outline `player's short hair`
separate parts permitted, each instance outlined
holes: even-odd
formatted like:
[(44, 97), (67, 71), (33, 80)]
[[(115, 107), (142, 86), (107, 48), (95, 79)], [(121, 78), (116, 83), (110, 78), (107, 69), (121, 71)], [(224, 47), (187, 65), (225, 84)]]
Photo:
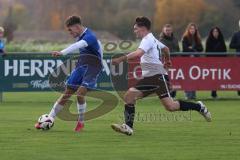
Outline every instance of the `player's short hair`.
[(140, 27), (146, 27), (149, 31), (151, 28), (151, 22), (149, 18), (143, 16), (141, 17), (137, 17), (135, 21), (135, 25), (139, 26)]
[(0, 32), (4, 32), (4, 28), (0, 26)]
[(74, 16), (70, 16), (66, 19), (65, 23), (66, 27), (69, 27), (74, 25), (77, 24), (81, 25), (82, 23), (81, 18), (79, 16), (73, 15)]

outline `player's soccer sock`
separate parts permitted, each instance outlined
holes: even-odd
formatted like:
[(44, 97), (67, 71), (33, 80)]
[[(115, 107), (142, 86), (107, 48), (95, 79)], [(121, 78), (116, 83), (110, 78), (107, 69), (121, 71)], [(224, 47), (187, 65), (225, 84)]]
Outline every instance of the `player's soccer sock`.
[(53, 107), (50, 113), (49, 114), (50, 117), (55, 118), (58, 113), (65, 107), (59, 104), (57, 103), (59, 102), (56, 102)]
[(125, 107), (124, 115), (125, 117), (125, 122), (129, 127), (133, 128), (134, 119), (135, 113), (135, 106), (132, 104), (126, 104)]
[(202, 108), (201, 105), (196, 103), (183, 101), (179, 101), (180, 105), (180, 109), (181, 111), (185, 111), (194, 110), (199, 112), (199, 110), (200, 112)]
[(84, 114), (86, 110), (87, 104), (86, 103), (82, 104), (77, 103), (78, 112), (79, 116), (78, 121), (82, 123), (84, 123)]

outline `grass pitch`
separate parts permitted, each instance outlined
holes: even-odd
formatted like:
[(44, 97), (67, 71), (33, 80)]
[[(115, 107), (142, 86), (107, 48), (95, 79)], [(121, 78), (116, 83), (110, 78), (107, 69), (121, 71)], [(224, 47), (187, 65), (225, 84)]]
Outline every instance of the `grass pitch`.
[[(137, 107), (137, 112), (134, 135), (130, 137), (113, 132), (110, 127), (112, 122), (122, 122), (122, 102), (111, 112), (99, 118), (86, 122), (86, 127), (82, 133), (76, 133), (72, 131), (75, 126), (75, 122), (67, 122), (56, 119), (54, 128), (49, 131), (39, 131), (34, 129), (34, 123), (41, 114), (48, 113), (51, 107), (57, 98), (59, 94), (47, 92), (48, 93), (4, 93), (4, 102), (0, 104), (0, 160), (28, 160), (32, 159), (37, 160), (49, 159), (54, 160), (93, 160), (97, 159), (112, 160), (212, 160), (235, 160), (240, 159), (240, 100), (235, 92), (220, 92), (219, 96), (227, 99), (212, 100), (208, 99), (210, 92), (200, 92), (197, 97), (204, 99), (204, 103), (207, 105), (213, 116), (213, 122), (208, 123), (197, 113), (193, 112), (181, 113), (169, 113), (165, 111), (157, 98), (151, 98), (139, 101)], [(88, 109), (90, 110), (95, 107), (100, 101), (92, 99), (88, 101)], [(72, 112), (76, 112), (76, 108), (74, 104), (71, 108)], [(183, 94), (179, 93), (177, 98), (183, 98)]]

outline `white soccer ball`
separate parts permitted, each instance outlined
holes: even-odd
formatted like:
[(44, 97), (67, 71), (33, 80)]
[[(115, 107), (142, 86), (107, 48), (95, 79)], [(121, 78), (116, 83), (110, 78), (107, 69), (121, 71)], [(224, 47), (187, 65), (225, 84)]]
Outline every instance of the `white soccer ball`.
[(40, 126), (41, 129), (43, 130), (47, 130), (51, 129), (54, 125), (54, 119), (47, 114), (43, 114), (45, 115), (40, 116), (38, 120), (38, 122)]

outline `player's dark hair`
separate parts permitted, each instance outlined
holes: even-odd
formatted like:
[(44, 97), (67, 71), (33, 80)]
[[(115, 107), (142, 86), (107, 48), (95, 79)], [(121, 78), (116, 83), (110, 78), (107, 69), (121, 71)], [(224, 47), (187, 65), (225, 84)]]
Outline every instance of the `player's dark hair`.
[(141, 17), (137, 17), (135, 21), (135, 25), (139, 26), (140, 27), (146, 27), (149, 31), (151, 28), (151, 22), (149, 18), (143, 16)]
[(76, 24), (80, 24), (81, 26), (82, 23), (81, 18), (78, 16), (72, 15), (74, 16), (70, 16), (66, 19), (65, 23), (66, 27), (68, 27), (72, 26)]

